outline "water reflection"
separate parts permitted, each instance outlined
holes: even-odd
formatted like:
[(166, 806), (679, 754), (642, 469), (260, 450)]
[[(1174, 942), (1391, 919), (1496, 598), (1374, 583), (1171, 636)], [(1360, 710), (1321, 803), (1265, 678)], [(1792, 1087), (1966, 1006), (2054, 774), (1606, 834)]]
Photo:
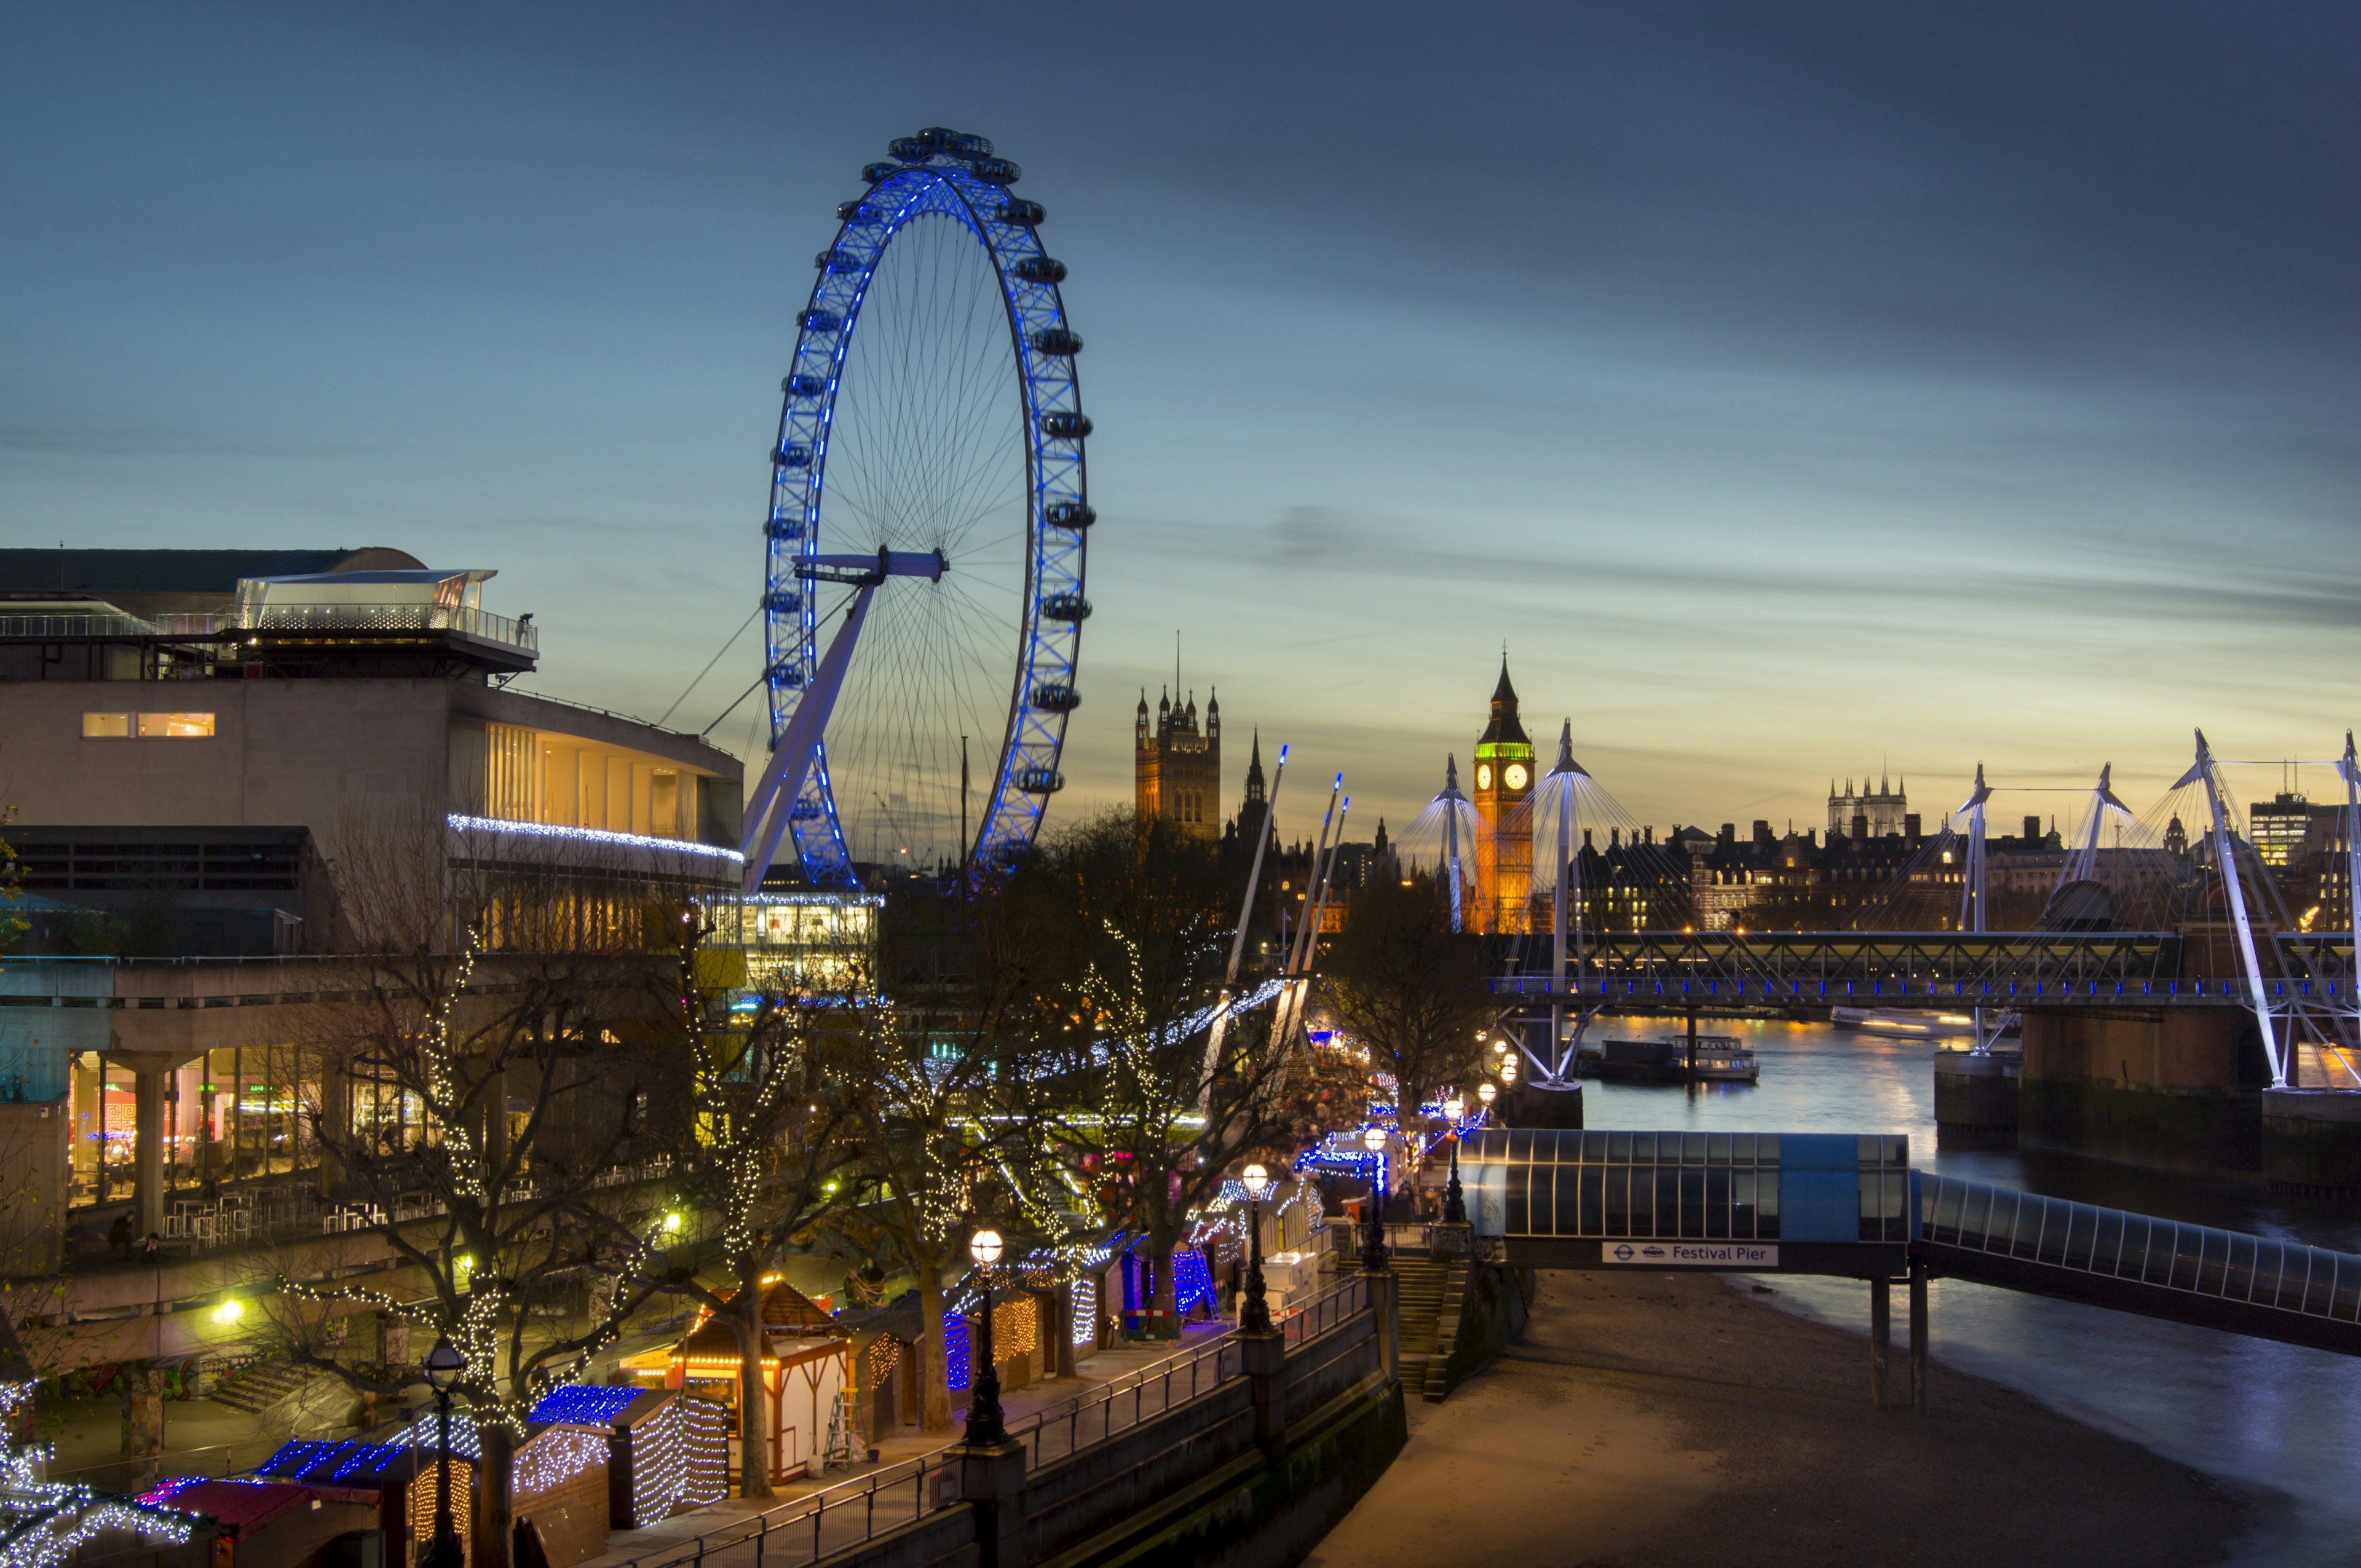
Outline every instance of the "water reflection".
[[(1937, 1281), (1931, 1295), (1931, 1332), (1937, 1358), (1985, 1376), (2214, 1475), (2292, 1494), (2301, 1513), (2294, 1538), (2256, 1541), (2242, 1561), (2258, 1563), (2361, 1563), (2350, 1541), (2361, 1516), (2361, 1360), (1956, 1281)], [(1920, 1168), (2061, 1198), (2361, 1252), (2361, 1213), (2354, 1206), (2276, 1193), (2260, 1182), (2206, 1180), (2053, 1155), (1938, 1150), (1933, 1123), (1933, 1046), (1807, 1024), (1714, 1021), (1713, 1032), (1741, 1036), (1761, 1058), (1760, 1084), (1659, 1087), (1595, 1083), (1586, 1086), (1586, 1124), (1599, 1129), (1906, 1133)], [(1866, 1332), (1866, 1285), (1798, 1277), (1782, 1283), (1782, 1301), (1850, 1329)], [(1666, 1019), (1600, 1019), (1591, 1033), (1645, 1038), (1667, 1032)]]

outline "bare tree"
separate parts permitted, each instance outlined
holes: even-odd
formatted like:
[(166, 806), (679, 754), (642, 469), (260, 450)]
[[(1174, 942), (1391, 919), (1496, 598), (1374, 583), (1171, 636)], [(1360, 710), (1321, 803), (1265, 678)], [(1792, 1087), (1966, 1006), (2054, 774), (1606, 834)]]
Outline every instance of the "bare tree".
[[(484, 1462), (474, 1551), (478, 1568), (507, 1568), (512, 1523), (511, 1463), (526, 1414), (545, 1387), (575, 1376), (656, 1286), (648, 1270), (660, 1232), (643, 1187), (624, 1178), (651, 1147), (641, 1124), (653, 1078), (647, 1051), (651, 972), (661, 964), (638, 927), (664, 894), (624, 869), (594, 861), (506, 865), (483, 846), (452, 842), (439, 822), (417, 831), (350, 835), (342, 846), (339, 883), (357, 955), (342, 978), (341, 1000), (323, 1006), (323, 1090), (309, 1116), (335, 1193), (426, 1289), (409, 1301), (350, 1283), (280, 1282), (291, 1300), (355, 1302), (402, 1316), (449, 1340), (467, 1362), (456, 1393), (473, 1415)], [(372, 1392), (393, 1393), (417, 1380), (411, 1368), (356, 1368), (300, 1331), (294, 1356)], [(391, 1123), (353, 1114), (355, 1087), (401, 1109)], [(574, 1299), (581, 1308), (553, 1315), (552, 1304)]]
[(948, 1431), (951, 1423), (943, 1323), (946, 1277), (955, 1276), (964, 1262), (963, 1242), (981, 1212), (1003, 1222), (1049, 1212), (1033, 1181), (1034, 1043), (1044, 1028), (1048, 961), (1040, 909), (1004, 876), (945, 893), (914, 890), (889, 905), (879, 964), (884, 1003), (840, 1021), (863, 1055), (860, 1093), (851, 1101), (861, 1181), (858, 1206), (839, 1219), (838, 1229), (856, 1248), (891, 1254), (910, 1269), (919, 1300), (920, 1425), (929, 1432)]
[[(855, 1097), (866, 1091), (858, 1030), (829, 1026), (830, 1011), (841, 1021), (852, 1013), (818, 1008), (774, 992), (753, 994), (720, 982), (719, 966), (701, 960), (731, 956), (711, 948), (712, 927), (693, 909), (684, 911), (675, 946), (675, 963), (661, 998), (667, 1017), (658, 1058), (662, 1135), (672, 1154), (672, 1179), (684, 1202), (719, 1231), (717, 1261), (730, 1285), (717, 1289), (679, 1262), (662, 1272), (661, 1288), (698, 1302), (733, 1332), (741, 1357), (741, 1491), (746, 1497), (770, 1497), (767, 1423), (756, 1418), (766, 1404), (762, 1311), (764, 1279), (796, 1235), (807, 1234), (851, 1196), (855, 1184), (846, 1167)], [(751, 1010), (733, 1010), (738, 997), (751, 1001)]]
[(1292, 1041), (1271, 1041), (1267, 1020), (1257, 1014), (1232, 1020), (1217, 1057), (1209, 1058), (1207, 1042), (1224, 974), (1226, 885), (1213, 846), (1188, 839), (1162, 821), (1143, 825), (1119, 811), (1081, 824), (1051, 839), (1026, 871), (1043, 904), (1064, 914), (1063, 928), (1050, 947), (1064, 965), (1049, 992), (1058, 1001), (1048, 1015), (1066, 1020), (1043, 1045), (1047, 1086), (1063, 1109), (1042, 1122), (1060, 1137), (1071, 1163), (1098, 1165), (1101, 1201), (1112, 1221), (1140, 1229), (1154, 1282), (1153, 1308), (1169, 1318), (1178, 1307), (1172, 1260), (1195, 1212), (1219, 1193), (1234, 1165), (1254, 1155), (1290, 1156), (1318, 1118), (1325, 1076), (1291, 1071)]
[(1500, 1011), (1487, 984), (1480, 937), (1451, 931), (1447, 899), (1429, 878), (1420, 875), (1405, 887), (1395, 879), (1379, 878), (1356, 894), (1326, 964), (1324, 990), (1327, 1006), (1339, 1026), (1371, 1055), (1371, 1067), (1396, 1083), (1397, 1113), (1407, 1124), (1436, 1087), (1472, 1075), (1480, 1054), (1476, 1036), (1497, 1021)]

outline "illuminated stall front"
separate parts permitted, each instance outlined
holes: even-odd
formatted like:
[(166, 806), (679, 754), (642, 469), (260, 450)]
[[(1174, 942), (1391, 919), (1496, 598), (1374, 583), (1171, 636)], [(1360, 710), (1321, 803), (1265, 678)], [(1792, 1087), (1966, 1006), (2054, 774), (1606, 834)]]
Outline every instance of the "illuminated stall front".
[[(774, 1484), (817, 1473), (850, 1449), (852, 1415), (847, 1397), (852, 1348), (826, 1310), (781, 1280), (765, 1283), (762, 1305), (763, 1375), (767, 1409), (755, 1414), (768, 1434), (769, 1471)], [(626, 1360), (622, 1365), (644, 1386), (653, 1385), (687, 1392), (728, 1408), (733, 1440), (741, 1429), (741, 1358), (734, 1331), (701, 1308), (683, 1338), (673, 1347)]]

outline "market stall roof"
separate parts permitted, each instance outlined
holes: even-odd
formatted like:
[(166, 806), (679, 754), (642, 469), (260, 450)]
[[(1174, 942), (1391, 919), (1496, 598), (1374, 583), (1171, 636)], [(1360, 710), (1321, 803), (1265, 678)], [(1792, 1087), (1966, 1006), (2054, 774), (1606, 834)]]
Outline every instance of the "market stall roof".
[(180, 1512), (214, 1518), (236, 1536), (247, 1537), (297, 1508), (309, 1508), (315, 1502), (374, 1502), (370, 1495), (341, 1487), (322, 1487), (277, 1482), (244, 1480), (200, 1480), (175, 1489), (162, 1504)]

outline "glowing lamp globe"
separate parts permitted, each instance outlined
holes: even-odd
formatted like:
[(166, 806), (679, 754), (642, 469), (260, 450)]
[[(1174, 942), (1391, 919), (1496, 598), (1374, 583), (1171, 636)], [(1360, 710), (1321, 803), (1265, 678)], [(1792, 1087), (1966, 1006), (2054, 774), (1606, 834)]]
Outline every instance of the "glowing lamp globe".
[(1265, 1167), (1257, 1162), (1247, 1166), (1242, 1173), (1241, 1179), (1251, 1200), (1260, 1202), (1272, 1188), (1272, 1179)]
[(1003, 1255), (1004, 1246), (1003, 1239), (997, 1232), (990, 1229), (983, 1229), (975, 1233), (971, 1239), (970, 1247), (971, 1256), (979, 1266), (989, 1267), (995, 1266)]
[(1486, 1082), (1478, 1086), (1477, 1096), (1482, 1104), (1488, 1109), (1497, 1098), (1498, 1091), (1495, 1085), (1489, 1082)]
[(1459, 1095), (1455, 1094), (1444, 1102), (1442, 1107), (1447, 1119), (1455, 1123), (1463, 1117), (1465, 1107), (1465, 1101)]
[(426, 1379), (434, 1388), (445, 1391), (455, 1387), (466, 1366), (465, 1357), (445, 1338), (440, 1338), (423, 1360), (423, 1368)]
[(1386, 1131), (1380, 1126), (1373, 1124), (1366, 1129), (1363, 1135), (1364, 1147), (1373, 1153), (1380, 1152), (1384, 1149), (1387, 1140)]
[(1513, 1084), (1518, 1075), (1516, 1060), (1512, 1058), (1502, 1060), (1499, 1069), (1499, 1075), (1504, 1084)]

